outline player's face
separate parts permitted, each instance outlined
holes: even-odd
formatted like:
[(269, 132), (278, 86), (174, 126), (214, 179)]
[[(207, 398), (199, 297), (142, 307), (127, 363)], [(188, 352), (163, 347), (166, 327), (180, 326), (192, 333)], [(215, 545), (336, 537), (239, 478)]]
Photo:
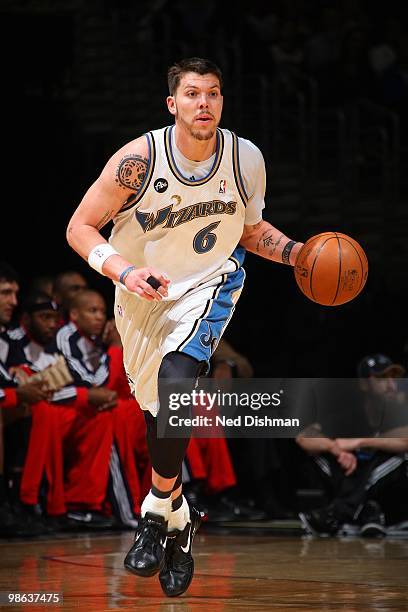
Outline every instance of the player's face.
[(19, 290), (19, 286), (16, 282), (0, 281), (0, 325), (6, 325), (10, 323), (14, 310), (17, 305), (17, 294)]
[(167, 101), (168, 107), (170, 112), (175, 115), (176, 123), (185, 130), (194, 138), (201, 141), (210, 140), (214, 135), (221, 118), (223, 103), (223, 97), (220, 90), (220, 85), (217, 77), (212, 74), (201, 75), (191, 72), (183, 75), (174, 96), (168, 96)]
[(98, 336), (102, 334), (106, 321), (106, 307), (103, 298), (97, 294), (87, 296), (78, 307), (72, 309), (70, 313), (71, 318), (82, 333), (88, 336)]
[(27, 318), (27, 328), (30, 334), (36, 342), (43, 346), (45, 346), (53, 340), (57, 331), (59, 323), (59, 315), (57, 312), (44, 310), (45, 311), (39, 311), (34, 313)]

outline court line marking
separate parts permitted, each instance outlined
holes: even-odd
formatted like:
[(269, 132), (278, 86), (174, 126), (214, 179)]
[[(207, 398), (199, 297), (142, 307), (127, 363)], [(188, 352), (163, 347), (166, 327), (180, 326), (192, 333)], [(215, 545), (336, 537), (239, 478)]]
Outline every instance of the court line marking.
[[(383, 585), (367, 582), (349, 582), (341, 581), (319, 580), (310, 580), (291, 578), (278, 578), (262, 576), (247, 576), (225, 575), (206, 573), (201, 573), (195, 572), (195, 577), (212, 577), (216, 578), (260, 581), (287, 582), (292, 582), (309, 584), (309, 583), (351, 586), (373, 587), (381, 589), (398, 588), (396, 587), (402, 588), (401, 585), (396, 585), (392, 584), (388, 585)], [(50, 556), (41, 557), (41, 559), (71, 565), (83, 567), (90, 567), (113, 570), (128, 573), (126, 569), (111, 566), (83, 563), (81, 563)]]

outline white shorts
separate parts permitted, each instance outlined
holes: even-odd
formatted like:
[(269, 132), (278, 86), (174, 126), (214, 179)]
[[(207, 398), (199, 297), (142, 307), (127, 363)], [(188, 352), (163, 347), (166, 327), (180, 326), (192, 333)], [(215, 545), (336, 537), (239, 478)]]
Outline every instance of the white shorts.
[(176, 301), (149, 302), (116, 287), (115, 314), (116, 325), (122, 341), (124, 352), (124, 365), (132, 392), (143, 410), (149, 410), (155, 417), (158, 412), (158, 373), (163, 357), (170, 352), (179, 351), (190, 355), (201, 362), (208, 362), (218, 343), (233, 313), (238, 299), (242, 291), (245, 275), (243, 268), (224, 274), (192, 289)]

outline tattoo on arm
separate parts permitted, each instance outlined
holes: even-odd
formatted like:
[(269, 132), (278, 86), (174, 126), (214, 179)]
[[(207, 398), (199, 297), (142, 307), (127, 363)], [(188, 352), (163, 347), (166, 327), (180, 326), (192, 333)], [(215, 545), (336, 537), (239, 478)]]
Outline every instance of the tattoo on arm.
[(289, 240), (287, 244), (285, 246), (282, 252), (282, 262), (285, 264), (290, 265), (290, 254), (292, 250), (296, 243), (295, 241), (291, 240)]
[(96, 225), (96, 229), (100, 230), (101, 229), (108, 223), (111, 218), (112, 213), (113, 215), (113, 210), (109, 210), (111, 211), (106, 211), (102, 217)]
[(272, 244), (272, 248), (269, 252), (269, 255), (272, 256), (275, 252), (280, 243), (281, 242), (284, 235), (282, 233), (274, 244), (272, 241), (271, 246)]
[(261, 246), (261, 242), (262, 244), (265, 238), (265, 235), (268, 234), (268, 231), (265, 231), (258, 240), (256, 250), (258, 254)]
[(140, 189), (146, 174), (148, 163), (147, 159), (139, 155), (130, 154), (125, 156), (120, 162), (116, 170), (116, 182), (121, 188), (133, 190), (137, 192)]
[(268, 253), (269, 256), (272, 256), (275, 252), (283, 237), (283, 234), (280, 235), (276, 241), (276, 243), (273, 239), (271, 230), (266, 230), (261, 236), (258, 241), (256, 249), (259, 254), (261, 247), (265, 248), (270, 247), (272, 248)]

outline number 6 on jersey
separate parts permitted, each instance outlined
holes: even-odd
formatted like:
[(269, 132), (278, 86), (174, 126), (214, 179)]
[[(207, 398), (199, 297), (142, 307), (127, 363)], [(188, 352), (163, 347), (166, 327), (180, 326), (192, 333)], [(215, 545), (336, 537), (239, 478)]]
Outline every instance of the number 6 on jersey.
[(218, 227), (220, 220), (207, 226), (198, 232), (195, 236), (193, 240), (193, 247), (195, 251), (199, 254), (205, 253), (211, 250), (214, 246), (217, 240), (217, 236), (211, 231)]

